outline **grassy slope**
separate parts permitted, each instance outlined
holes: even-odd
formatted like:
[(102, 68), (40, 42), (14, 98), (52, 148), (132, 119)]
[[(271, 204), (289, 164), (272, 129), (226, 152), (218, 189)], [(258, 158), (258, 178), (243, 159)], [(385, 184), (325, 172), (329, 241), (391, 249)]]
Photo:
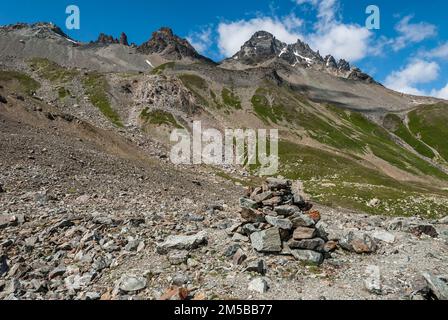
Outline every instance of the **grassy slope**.
[(189, 74), (181, 74), (177, 76), (196, 98), (196, 101), (205, 107), (212, 107), (218, 110), (223, 110), (227, 114), (231, 114), (232, 111), (242, 109), (242, 105), (240, 97), (237, 94), (234, 89), (223, 88), (220, 94), (215, 93), (212, 89), (210, 89), (205, 79), (197, 75)]
[[(106, 79), (103, 75), (93, 72), (92, 73), (82, 76), (82, 82), (88, 96), (92, 104), (100, 110), (111, 122), (120, 127), (123, 126), (118, 114), (111, 106), (108, 95), (108, 84)], [(54, 62), (41, 58), (34, 58), (29, 61), (30, 66), (41, 78), (45, 79), (58, 86), (57, 90), (59, 98), (62, 99), (70, 95), (70, 91), (63, 86), (81, 76), (77, 70), (63, 67)]]
[(389, 114), (384, 118), (385, 125), (388, 129), (399, 137), (405, 142), (412, 147), (415, 151), (424, 156), (428, 158), (433, 159), (435, 156), (434, 152), (417, 138), (414, 135), (402, 121), (400, 117), (394, 114)]
[(84, 76), (83, 81), (83, 85), (90, 100), (92, 104), (96, 107), (114, 124), (119, 127), (124, 127), (117, 112), (113, 109), (110, 103), (108, 95), (108, 85), (107, 81), (103, 75), (94, 72), (88, 74)]
[(150, 109), (146, 108), (141, 112), (140, 117), (144, 122), (155, 125), (159, 126), (161, 125), (165, 125), (174, 128), (182, 129), (183, 128), (177, 121), (173, 115), (167, 112), (160, 110), (149, 111), (149, 110)]
[(78, 71), (71, 69), (64, 68), (54, 62), (41, 58), (34, 58), (29, 61), (29, 64), (32, 69), (36, 71), (39, 76), (52, 82), (57, 83), (65, 83), (73, 80), (76, 76), (80, 75)]
[(11, 83), (14, 87), (15, 84), (18, 85), (18, 89), (31, 96), (31, 95), (39, 89), (41, 85), (37, 81), (33, 79), (29, 76), (25, 74), (13, 71), (0, 71), (0, 81), (3, 81)]
[[(301, 178), (314, 199), (325, 204), (350, 208), (376, 214), (437, 216), (445, 213), (448, 206), (448, 193), (429, 184), (422, 185), (397, 181), (377, 169), (367, 168), (361, 160), (365, 155), (371, 153), (395, 167), (418, 177), (427, 177), (448, 183), (448, 175), (430, 163), (397, 143), (391, 133), (384, 128), (370, 121), (360, 113), (346, 111), (330, 105), (316, 104), (310, 103), (307, 98), (287, 87), (279, 87), (267, 82), (261, 88), (256, 88), (255, 93), (249, 101), (245, 101), (237, 95), (243, 88), (226, 87), (221, 84), (213, 85), (197, 74), (183, 73), (177, 76), (193, 94), (201, 105), (211, 108), (217, 112), (229, 115), (236, 110), (244, 110), (259, 118), (267, 127), (276, 126), (282, 128), (281, 135), (288, 131), (288, 136), (307, 136), (326, 146), (339, 152), (340, 156), (334, 153), (293, 143), (283, 140), (280, 145), (280, 174), (290, 178)], [(400, 137), (418, 152), (432, 159), (433, 152), (413, 134), (403, 124), (391, 132)], [(148, 121), (178, 127), (176, 120), (167, 114), (146, 115)], [(368, 202), (374, 198), (380, 199), (381, 203), (377, 208), (369, 207)], [(432, 135), (422, 123), (422, 136)], [(165, 65), (157, 72), (162, 72), (173, 65)], [(439, 143), (435, 149), (443, 149), (443, 145)], [(214, 92), (212, 88), (220, 88), (221, 92)]]
[[(342, 110), (332, 106), (312, 106), (303, 97), (284, 89), (275, 89), (271, 88), (258, 88), (251, 101), (255, 115), (266, 124), (278, 124), (289, 127), (290, 131), (299, 128), (315, 140), (331, 148), (336, 149), (344, 155), (343, 157), (321, 150), (303, 146), (282, 140), (279, 148), (281, 168), (281, 174), (290, 178), (304, 180), (308, 190), (316, 200), (329, 205), (337, 205), (377, 214), (412, 215), (419, 214), (427, 216), (436, 216), (442, 214), (447, 209), (448, 199), (448, 193), (428, 185), (424, 186), (413, 183), (399, 182), (377, 170), (367, 168), (358, 161), (365, 154), (370, 152), (379, 158), (402, 170), (418, 176), (430, 176), (441, 181), (448, 182), (448, 175), (395, 142), (391, 134), (385, 129), (370, 121), (360, 113)], [(394, 132), (412, 146), (430, 156), (430, 149), (416, 139), (412, 139), (410, 133), (406, 137), (404, 124)], [(431, 195), (435, 193), (447, 201), (439, 203), (421, 195)], [(367, 206), (368, 202), (375, 197), (381, 200), (381, 205), (375, 208)]]
[[(419, 215), (435, 217), (444, 214), (447, 208), (445, 203), (439, 204), (428, 198), (422, 198), (421, 195), (435, 194), (439, 197), (448, 197), (448, 193), (443, 191), (415, 184), (399, 182), (376, 170), (367, 168), (358, 162), (319, 149), (303, 146), (286, 141), (282, 141), (279, 146), (280, 168), (280, 174), (291, 179), (300, 179), (304, 181), (306, 190), (317, 202), (331, 206), (339, 206), (376, 214), (384, 214), (408, 216)], [(377, 207), (368, 207), (368, 202), (374, 198), (381, 200), (381, 204)]]
[(409, 127), (412, 133), (417, 137), (421, 138), (422, 141), (433, 148), (438, 151), (438, 152), (445, 161), (448, 161), (448, 125), (447, 127), (448, 119), (448, 105), (444, 104), (439, 104), (435, 105), (423, 106), (409, 113)]

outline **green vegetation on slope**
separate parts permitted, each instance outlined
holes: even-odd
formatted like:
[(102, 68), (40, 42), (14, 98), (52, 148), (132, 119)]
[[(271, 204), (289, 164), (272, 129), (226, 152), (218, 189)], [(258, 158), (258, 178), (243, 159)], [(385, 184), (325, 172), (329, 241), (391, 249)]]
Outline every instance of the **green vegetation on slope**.
[(417, 109), (409, 113), (409, 128), (414, 135), (419, 138), (425, 143), (435, 149), (445, 161), (448, 161), (448, 105), (441, 103), (440, 104), (424, 106)]
[(222, 97), (223, 102), (225, 105), (237, 110), (242, 109), (241, 102), (240, 98), (235, 94), (233, 90), (229, 90), (228, 88), (223, 88), (221, 95)]
[(427, 175), (448, 181), (448, 175), (430, 163), (422, 159), (417, 155), (398, 144), (387, 130), (371, 121), (360, 113), (342, 109), (329, 105), (312, 105), (302, 96), (287, 88), (271, 86), (257, 90), (252, 99), (252, 104), (256, 115), (267, 124), (274, 123), (278, 124), (281, 119), (285, 119), (283, 125), (294, 131), (298, 129), (304, 130), (308, 136), (325, 145), (336, 149), (350, 156), (355, 159), (368, 153), (372, 153), (379, 158), (400, 169), (418, 176)]
[(208, 87), (206, 81), (202, 78), (196, 75), (190, 74), (181, 74), (183, 75), (179, 75), (179, 77), (186, 87), (187, 86), (188, 88), (193, 87), (195, 87), (202, 90), (206, 90)]
[(64, 99), (66, 97), (70, 95), (70, 91), (64, 87), (60, 87), (58, 90), (58, 95), (60, 99)]
[(167, 62), (169, 63), (162, 64), (157, 67), (153, 69), (151, 73), (154, 75), (162, 73), (167, 69), (173, 69), (175, 65), (175, 62)]
[(414, 136), (409, 130), (398, 115), (392, 114), (388, 114), (385, 118), (384, 122), (386, 127), (409, 145), (416, 151), (420, 154), (426, 157), (433, 159), (435, 156), (434, 152), (428, 147)]
[(262, 88), (258, 88), (251, 100), (252, 105), (255, 112), (261, 120), (267, 124), (270, 122), (277, 124), (283, 120), (284, 110), (285, 110), (284, 106), (276, 103), (276, 97), (269, 90)]
[[(376, 124), (360, 113), (342, 109), (329, 105), (311, 104), (303, 97), (285, 88), (268, 87), (258, 89), (251, 101), (256, 115), (267, 124), (274, 123), (280, 124), (281, 119), (280, 114), (284, 119), (282, 125), (290, 129), (291, 134), (299, 129), (304, 130), (308, 136), (326, 146), (339, 150), (344, 156), (339, 156), (334, 153), (281, 141), (279, 146), (280, 158), (280, 174), (291, 179), (300, 179), (305, 182), (306, 188), (313, 196), (315, 200), (328, 205), (345, 207), (377, 214), (438, 216), (448, 208), (448, 193), (429, 185), (421, 186), (417, 183), (406, 183), (397, 181), (374, 167), (370, 168), (360, 161), (365, 154), (372, 153), (379, 158), (400, 169), (420, 177), (428, 175), (448, 182), (448, 176), (444, 172), (397, 143), (389, 131)], [(371, 207), (367, 204), (374, 198), (381, 200), (381, 206)], [(444, 203), (435, 201), (433, 194), (443, 194)], [(270, 105), (281, 105), (281, 110), (274, 112)], [(253, 172), (257, 172), (259, 165), (249, 166)]]
[(149, 111), (149, 108), (146, 108), (141, 112), (140, 117), (141, 119), (148, 123), (160, 126), (161, 125), (167, 125), (167, 126), (181, 129), (183, 128), (176, 120), (174, 116), (170, 113), (160, 110)]
[(217, 109), (223, 109), (224, 107), (220, 102), (219, 100), (218, 102), (218, 98), (214, 91), (210, 89), (210, 95), (214, 104)]
[(92, 104), (100, 110), (111, 122), (120, 127), (124, 126), (123, 125), (117, 113), (111, 106), (108, 95), (107, 96), (108, 85), (107, 81), (104, 76), (97, 73), (90, 73), (83, 78), (83, 84), (87, 94)]
[(377, 125), (369, 120), (361, 114), (356, 112), (349, 112), (345, 118), (352, 126), (358, 130), (358, 139), (365, 147), (370, 149), (374, 155), (403, 170), (416, 175), (420, 175), (422, 174), (432, 176), (444, 180), (448, 180), (448, 175), (434, 166), (403, 147), (399, 146), (385, 129)]
[[(443, 215), (446, 211), (448, 200), (448, 193), (438, 190), (413, 184), (399, 182), (375, 170), (365, 167), (356, 161), (317, 149), (299, 145), (285, 141), (280, 141), (279, 146), (280, 168), (280, 174), (291, 179), (299, 179), (304, 181), (307, 192), (317, 201), (325, 205), (342, 207), (377, 214), (385, 214), (406, 216), (419, 215), (434, 217)], [(375, 198), (382, 202), (378, 207), (369, 207), (368, 202)], [(439, 201), (435, 201), (430, 197), (433, 193), (445, 199), (445, 204)]]
[(202, 105), (208, 108), (209, 104), (209, 103), (207, 99), (199, 92), (202, 91), (206, 91), (207, 87), (208, 87), (206, 81), (202, 78), (196, 75), (188, 74), (183, 74), (178, 76), (178, 77), (182, 82), (195, 97), (198, 102)]
[(8, 82), (17, 81), (20, 87), (20, 90), (31, 96), (34, 93), (40, 88), (40, 84), (38, 82), (27, 75), (19, 72), (13, 71), (0, 71), (0, 81), (6, 81)]
[(73, 80), (79, 73), (75, 70), (69, 69), (62, 67), (56, 63), (44, 58), (34, 58), (30, 60), (30, 67), (35, 70), (39, 76), (52, 82), (60, 82), (64, 83)]

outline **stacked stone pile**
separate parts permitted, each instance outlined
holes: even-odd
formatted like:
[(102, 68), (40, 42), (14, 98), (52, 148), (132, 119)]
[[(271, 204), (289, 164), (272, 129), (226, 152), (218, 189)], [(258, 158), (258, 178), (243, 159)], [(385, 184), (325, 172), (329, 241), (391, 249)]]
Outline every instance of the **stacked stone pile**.
[(331, 251), (336, 250), (337, 242), (328, 241), (327, 234), (320, 223), (321, 217), (320, 213), (312, 209), (312, 205), (304, 199), (300, 183), (282, 179), (269, 178), (261, 187), (250, 189), (244, 197), (240, 199), (241, 215), (245, 221), (237, 232), (249, 237), (253, 248), (258, 252), (268, 254), (292, 255), (298, 260), (306, 263), (321, 264)]

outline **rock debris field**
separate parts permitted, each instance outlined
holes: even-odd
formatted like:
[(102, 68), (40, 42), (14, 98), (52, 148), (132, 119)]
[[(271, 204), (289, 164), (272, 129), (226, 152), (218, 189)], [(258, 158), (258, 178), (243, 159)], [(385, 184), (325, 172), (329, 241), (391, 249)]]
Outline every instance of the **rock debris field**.
[[(119, 209), (120, 198), (127, 199), (135, 206), (143, 199), (130, 188), (118, 196), (117, 208), (108, 213), (101, 211), (103, 196), (99, 194), (60, 199), (58, 195), (47, 192), (27, 193), (22, 194), (8, 191), (2, 184), (0, 226), (0, 298), (5, 299), (67, 299), (98, 300), (159, 299), (166, 300), (247, 299), (448, 299), (446, 276), (448, 220), (426, 221), (416, 218), (395, 218), (361, 215), (313, 205), (308, 201), (300, 182), (271, 178), (260, 187), (245, 189), (243, 197), (228, 198), (217, 203), (194, 206), (194, 201), (178, 198), (177, 202), (184, 202), (177, 212), (142, 212), (138, 215), (124, 207)], [(187, 207), (196, 207), (196, 212), (180, 214)], [(84, 213), (72, 213), (75, 203)], [(201, 183), (194, 181), (192, 185), (202, 190)]]

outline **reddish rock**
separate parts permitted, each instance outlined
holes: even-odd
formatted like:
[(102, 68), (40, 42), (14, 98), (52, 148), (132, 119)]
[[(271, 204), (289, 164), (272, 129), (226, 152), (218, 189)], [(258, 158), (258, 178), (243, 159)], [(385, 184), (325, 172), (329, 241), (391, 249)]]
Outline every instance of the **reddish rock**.
[(100, 33), (96, 42), (98, 43), (105, 44), (113, 44), (118, 43), (118, 40), (113, 38), (111, 35), (107, 35), (103, 33)]
[(306, 213), (310, 218), (314, 220), (315, 223), (318, 223), (321, 219), (321, 215), (319, 211), (315, 210), (311, 211), (308, 211), (310, 212)]
[(378, 248), (377, 244), (371, 236), (366, 233), (360, 232), (351, 231), (342, 238), (339, 243), (342, 248), (346, 250), (360, 254), (367, 254), (375, 252)]

